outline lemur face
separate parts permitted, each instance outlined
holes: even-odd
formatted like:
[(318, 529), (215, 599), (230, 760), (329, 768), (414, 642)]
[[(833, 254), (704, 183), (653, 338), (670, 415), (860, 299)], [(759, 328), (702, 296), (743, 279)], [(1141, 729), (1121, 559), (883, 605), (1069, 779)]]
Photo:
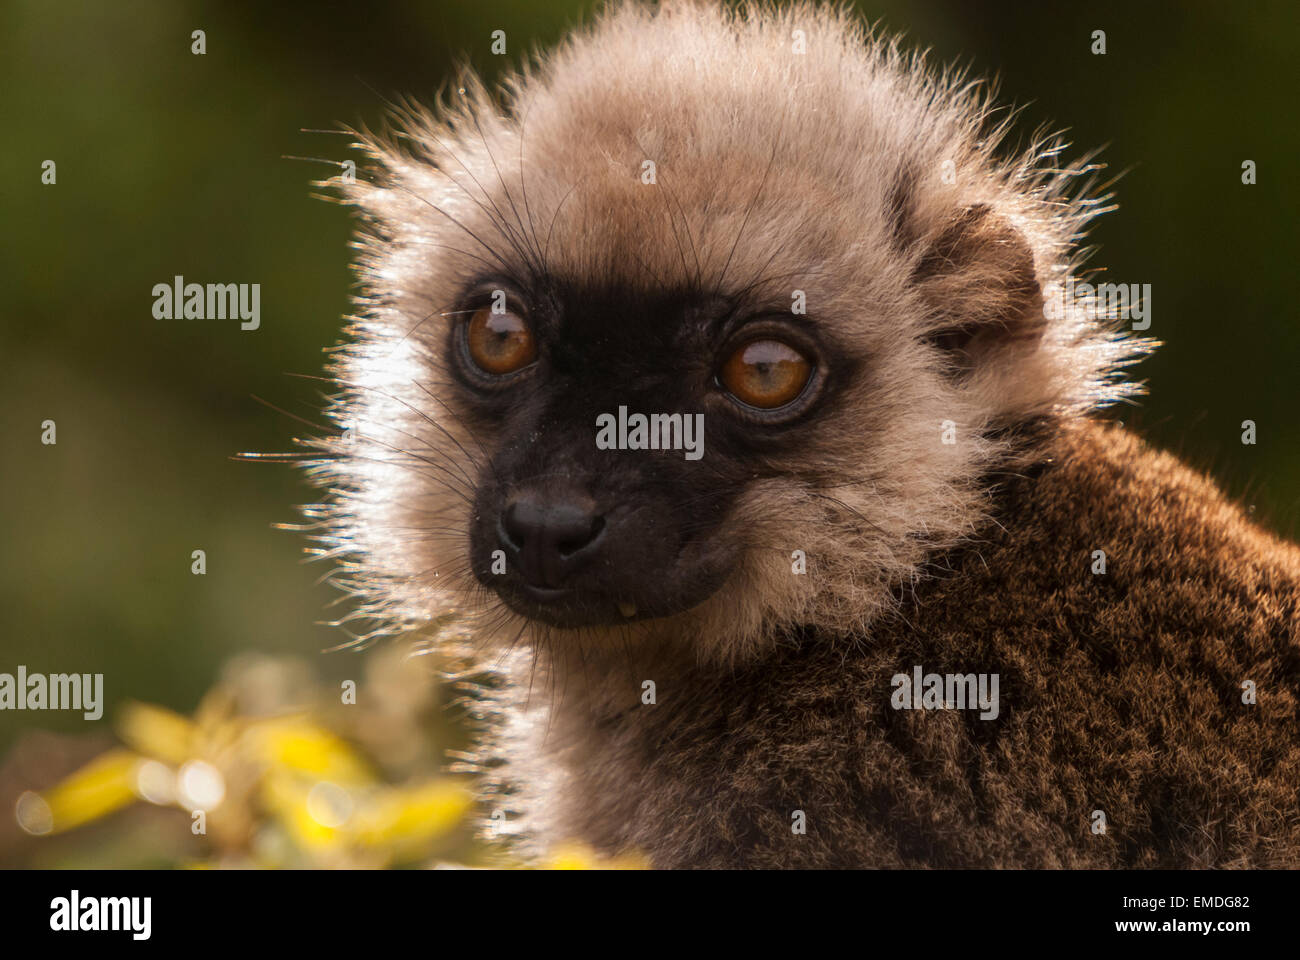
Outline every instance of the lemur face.
[(570, 627), (670, 616), (697, 605), (720, 588), (751, 544), (729, 521), (738, 497), (758, 477), (775, 477), (812, 437), (818, 410), (853, 367), (807, 317), (790, 313), (789, 304), (761, 304), (696, 285), (673, 290), (612, 282), (597, 286), (578, 279), (545, 278), (519, 285), (499, 277), (473, 286), (445, 336), (459, 409), (495, 438), (493, 454), (478, 473), (469, 545), (475, 576), (517, 613), (555, 626)]
[[(503, 104), (473, 79), (437, 111), (399, 110), (400, 136), (360, 138), (374, 165), (358, 180), (333, 182), (361, 214), (359, 315), (330, 369), (342, 389), (331, 412), (352, 442), (319, 441), (333, 458), (317, 468), (332, 497), (317, 510), (324, 553), (345, 558), (346, 583), (364, 603), (358, 615), (406, 626), (451, 617), (512, 638), (539, 624), (543, 635), (596, 643), (649, 634), (698, 637), (702, 656), (734, 660), (800, 623), (860, 632), (916, 578), (929, 558), (969, 536), (987, 503), (987, 475), (1020, 423), (1124, 395), (1108, 377), (1133, 347), (1076, 313), (1045, 317), (1043, 287), (1069, 277), (1074, 240), (1099, 205), (1079, 202), (1068, 189), (1086, 166), (1062, 166), (1050, 144), (1008, 162), (994, 157), (999, 132), (976, 123), (991, 111), (975, 88), (934, 80), (836, 14), (804, 22), (800, 7), (751, 23), (696, 5), (659, 11), (627, 4), (508, 85)], [(810, 27), (807, 56), (792, 52), (789, 37)]]

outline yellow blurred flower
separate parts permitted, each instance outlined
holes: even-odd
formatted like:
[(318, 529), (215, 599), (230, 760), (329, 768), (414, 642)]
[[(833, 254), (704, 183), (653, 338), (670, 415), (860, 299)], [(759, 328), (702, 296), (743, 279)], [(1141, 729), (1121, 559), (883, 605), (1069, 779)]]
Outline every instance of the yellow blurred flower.
[(585, 844), (570, 842), (557, 847), (542, 865), (542, 869), (563, 870), (601, 870), (648, 869), (649, 863), (639, 854), (627, 853), (611, 858), (603, 858)]
[(119, 735), (125, 743), (140, 753), (177, 766), (192, 755), (198, 731), (195, 725), (185, 717), (161, 707), (140, 703), (129, 703), (122, 709), (116, 725)]
[(136, 799), (133, 780), (141, 759), (129, 751), (115, 750), (101, 756), (74, 773), (52, 789), (42, 794), (27, 792), (20, 797), (16, 809), (17, 822), (28, 834), (43, 835), (65, 831), (102, 817), (126, 806)]
[(28, 833), (39, 835), (67, 830), (112, 813), (139, 799), (203, 813), (204, 831), (224, 856), (268, 866), (296, 865), (300, 856), (317, 866), (386, 866), (427, 857), (434, 843), (460, 824), (473, 804), (470, 793), (457, 782), (441, 779), (393, 785), (382, 782), (371, 764), (351, 744), (305, 713), (264, 718), (236, 716), (231, 698), (217, 690), (205, 699), (192, 719), (155, 705), (132, 703), (122, 711), (117, 730), (129, 748), (106, 753), (43, 793), (24, 793), (15, 812), (19, 823)]
[[(408, 676), (395, 668), (378, 674), (383, 683), (363, 706), (337, 707), (333, 696), (319, 695), (314, 708), (290, 710), (312, 696), (252, 699), (237, 678), (207, 693), (191, 718), (153, 704), (131, 703), (121, 709), (115, 725), (124, 747), (106, 752), (45, 791), (24, 793), (14, 810), (20, 827), (31, 835), (60, 834), (109, 815), (137, 801), (188, 811), (190, 822), (172, 820), (184, 834), (169, 848), (178, 866), (193, 868), (248, 867), (378, 868), (427, 862), (441, 847), (469, 852), (470, 859), (501, 864), (499, 855), (467, 848), (468, 831), (458, 830), (474, 807), (470, 791), (457, 779), (419, 774), (420, 766), (406, 764), (408, 782), (387, 783), (378, 770), (393, 770), (392, 757), (426, 756), (426, 766), (439, 755), (419, 712), (430, 699), (417, 685), (393, 691), (394, 679)], [(634, 853), (608, 858), (577, 842), (558, 847), (538, 867), (564, 870), (645, 869), (649, 863)], [(261, 660), (252, 677), (303, 676)]]
[(348, 744), (339, 737), (301, 717), (291, 717), (266, 720), (251, 725), (247, 735), (254, 749), (262, 760), (273, 768), (280, 768), (338, 783), (357, 784), (374, 782), (376, 776), (368, 763)]

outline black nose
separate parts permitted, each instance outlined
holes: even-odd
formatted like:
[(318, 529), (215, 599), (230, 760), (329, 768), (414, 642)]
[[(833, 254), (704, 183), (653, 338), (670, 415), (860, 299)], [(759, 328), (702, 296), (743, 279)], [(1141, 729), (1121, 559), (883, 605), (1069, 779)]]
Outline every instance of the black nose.
[(570, 490), (561, 492), (524, 491), (511, 498), (502, 514), (499, 532), (501, 541), (509, 559), (531, 585), (552, 589), (566, 586), (566, 580), (593, 555), (604, 527), (604, 518), (597, 513), (593, 499), (582, 492)]

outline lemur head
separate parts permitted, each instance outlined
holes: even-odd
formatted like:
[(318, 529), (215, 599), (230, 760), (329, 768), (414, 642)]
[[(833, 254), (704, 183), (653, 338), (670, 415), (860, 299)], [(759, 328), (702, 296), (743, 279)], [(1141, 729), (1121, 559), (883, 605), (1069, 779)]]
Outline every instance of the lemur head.
[(1077, 268), (1076, 239), (1099, 204), (1082, 196), (1087, 165), (1062, 166), (1054, 140), (1007, 159), (995, 151), (1007, 124), (979, 87), (952, 73), (937, 74), (837, 11), (805, 6), (732, 12), (689, 3), (655, 8), (621, 5), (489, 94), (472, 76), (436, 110), (400, 109), (397, 135), (360, 136), (375, 168), (354, 182), (332, 181), (361, 214), (359, 314), (331, 366), (341, 390), (332, 410), (344, 436), (317, 442), (333, 456), (316, 467), (333, 498), (320, 508), (323, 549), (343, 558), (364, 615), (404, 627), (441, 616), (486, 634), (595, 646), (687, 636), (703, 658), (739, 659), (800, 623), (859, 632), (924, 570), (927, 558), (979, 532), (991, 472), (1004, 465), (1025, 425), (1078, 414), (1132, 391), (1114, 373), (1139, 348), (1073, 306), (1045, 310), (1045, 291)]

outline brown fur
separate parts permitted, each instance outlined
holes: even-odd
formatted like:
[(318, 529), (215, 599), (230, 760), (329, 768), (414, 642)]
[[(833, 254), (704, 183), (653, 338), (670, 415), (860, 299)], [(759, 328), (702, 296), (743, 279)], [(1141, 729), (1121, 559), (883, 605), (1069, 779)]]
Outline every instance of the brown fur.
[[(1068, 428), (1029, 475), (1008, 484), (988, 539), (937, 560), (942, 571), (865, 638), (806, 630), (770, 658), (737, 670), (702, 670), (662, 652), (631, 669), (620, 656), (585, 665), (588, 679), (563, 705), (552, 741), (565, 744), (567, 816), (559, 828), (608, 850), (637, 847), (663, 867), (1300, 867), (1300, 704), (1300, 550), (1254, 527), (1204, 478), (1117, 428), (1086, 424)], [(890, 677), (917, 665), (936, 672), (998, 671), (1003, 714), (990, 722), (964, 711), (899, 711), (890, 707)], [(657, 679), (658, 704), (639, 704), (641, 679)], [(1097, 548), (1109, 555), (1106, 575), (1090, 573)], [(791, 813), (806, 812), (807, 835), (793, 835)], [(1258, 704), (1241, 702), (1245, 679), (1257, 684)], [(1106, 833), (1091, 832), (1093, 810), (1106, 813)]]
[[(494, 722), (479, 764), (490, 803), (520, 816), (526, 850), (575, 835), (609, 849), (638, 846), (663, 865), (1296, 863), (1296, 554), (1247, 526), (1203, 481), (1127, 439), (1080, 426), (1090, 410), (1136, 393), (1118, 371), (1150, 347), (1078, 305), (1048, 319), (1043, 290), (1079, 273), (1078, 237), (1106, 199), (1089, 195), (1089, 162), (1063, 163), (1054, 137), (1007, 157), (998, 148), (1008, 128), (988, 92), (953, 71), (935, 71), (843, 13), (802, 4), (729, 13), (704, 4), (620, 5), (506, 82), (500, 103), (469, 74), (441, 108), (397, 110), (402, 136), (362, 135), (373, 176), (334, 184), (361, 213), (359, 312), (330, 367), (341, 388), (331, 413), (346, 435), (314, 441), (326, 455), (313, 468), (330, 497), (312, 510), (319, 553), (340, 563), (337, 581), (358, 603), (342, 623), (361, 639), (418, 631), (445, 648), (474, 645), (485, 670), (503, 664), (485, 710)], [(605, 283), (635, 292), (705, 285), (756, 310), (789, 310), (793, 290), (806, 292), (811, 317), (859, 371), (785, 452), (768, 457), (706, 548), (737, 555), (728, 581), (703, 603), (674, 616), (603, 629), (551, 630), (521, 620), (467, 575), (468, 500), (500, 441), (449, 389), (443, 346), (459, 290), (486, 269)], [(1005, 714), (988, 723), (960, 713), (902, 714), (888, 709), (889, 676), (916, 663), (937, 672), (1002, 671)], [(1004, 490), (1000, 480), (1035, 469), (1047, 448), (1059, 463)], [(1100, 838), (1087, 831), (1091, 810), (1104, 809), (1112, 830)], [(1092, 549), (1114, 557), (1109, 575), (1087, 573)], [(1259, 683), (1260, 705), (1240, 705), (1239, 682)], [(789, 833), (795, 807), (809, 813), (808, 836)], [(640, 704), (642, 681), (656, 681), (660, 703)], [(805, 551), (808, 574), (791, 575), (791, 551)], [(657, 163), (657, 185), (639, 180), (646, 159)], [(791, 52), (794, 30), (806, 34), (807, 54)], [(957, 443), (940, 442), (943, 422), (954, 424)]]

